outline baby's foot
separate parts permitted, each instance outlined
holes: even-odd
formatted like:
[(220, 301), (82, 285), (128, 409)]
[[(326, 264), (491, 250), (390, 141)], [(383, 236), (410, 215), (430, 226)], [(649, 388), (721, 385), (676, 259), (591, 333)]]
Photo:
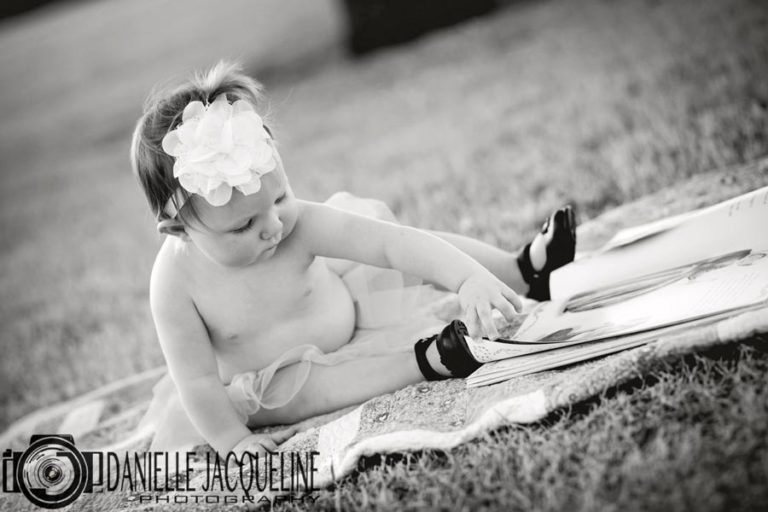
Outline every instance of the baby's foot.
[(521, 252), (517, 259), (518, 264), (522, 277), (529, 286), (528, 297), (540, 301), (550, 299), (549, 278), (551, 272), (572, 261), (575, 257), (576, 237), (576, 223), (573, 211), (570, 206), (565, 206), (552, 214), (544, 224), (540, 232)]
[(455, 319), (438, 334), (418, 341), (414, 346), (414, 350), (420, 371), (427, 380), (441, 380), (453, 377), (465, 378), (482, 365), (472, 356), (465, 339), (467, 329), (464, 323)]

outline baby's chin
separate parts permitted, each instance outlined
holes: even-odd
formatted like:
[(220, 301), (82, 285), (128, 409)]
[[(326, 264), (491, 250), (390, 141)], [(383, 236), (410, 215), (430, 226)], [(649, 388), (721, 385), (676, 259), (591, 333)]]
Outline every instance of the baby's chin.
[(277, 247), (266, 250), (262, 250), (256, 254), (252, 254), (249, 256), (234, 260), (224, 261), (216, 261), (219, 265), (233, 270), (247, 268), (267, 261), (273, 257)]

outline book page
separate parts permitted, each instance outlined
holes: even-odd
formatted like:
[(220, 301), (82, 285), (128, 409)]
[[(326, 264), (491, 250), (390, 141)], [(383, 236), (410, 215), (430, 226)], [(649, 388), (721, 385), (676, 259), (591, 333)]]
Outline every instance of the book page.
[(617, 232), (599, 251), (604, 252), (620, 247), (628, 245), (669, 230), (678, 226), (684, 222), (704, 212), (706, 210), (696, 210), (677, 215), (663, 218), (643, 225), (630, 227)]
[(503, 359), (534, 354), (560, 347), (582, 343), (581, 341), (577, 340), (569, 342), (556, 343), (534, 343), (514, 341), (496, 341), (484, 339), (480, 340), (475, 340), (469, 337), (466, 337), (468, 347), (474, 358), (479, 362), (488, 362)]
[(551, 294), (553, 298), (564, 298), (590, 290), (600, 288), (635, 277), (691, 263), (706, 258), (742, 249), (768, 249), (768, 230), (765, 226), (768, 215), (768, 187), (766, 187), (690, 214), (657, 229), (644, 230), (636, 227), (620, 244), (581, 259), (554, 271), (550, 278)]
[(466, 379), (467, 387), (474, 387), (486, 385), (537, 372), (552, 369), (643, 345), (650, 340), (644, 339), (628, 339), (621, 338), (607, 342), (575, 346), (523, 357), (490, 362), (485, 364)]
[(551, 349), (553, 344), (560, 346), (598, 340), (647, 331), (724, 313), (768, 302), (768, 252), (747, 249), (642, 277), (599, 290), (541, 304), (531, 312), (512, 337), (514, 343), (468, 341), (469, 347), (477, 361), (483, 362), (526, 355)]
[(553, 348), (544, 352), (489, 362), (483, 365), (466, 379), (467, 387), (473, 387), (487, 385), (517, 377), (546, 370), (553, 369), (640, 346), (676, 332), (686, 331), (694, 327), (717, 322), (748, 310), (766, 308), (766, 304), (733, 312), (726, 312), (705, 318), (654, 330), (610, 339), (578, 344), (550, 344)]

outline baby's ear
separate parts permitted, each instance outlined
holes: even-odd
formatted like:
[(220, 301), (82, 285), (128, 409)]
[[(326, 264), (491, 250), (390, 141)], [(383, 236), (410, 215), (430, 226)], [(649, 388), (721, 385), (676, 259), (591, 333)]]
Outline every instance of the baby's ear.
[(188, 241), (188, 235), (185, 229), (185, 225), (179, 219), (165, 219), (158, 222), (157, 229), (159, 233), (178, 237), (184, 241)]

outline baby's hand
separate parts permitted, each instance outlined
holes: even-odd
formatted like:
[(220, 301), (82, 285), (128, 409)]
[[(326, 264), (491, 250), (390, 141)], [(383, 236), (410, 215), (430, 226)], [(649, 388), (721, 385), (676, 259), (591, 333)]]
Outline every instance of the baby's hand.
[(498, 309), (507, 320), (512, 321), (516, 312), (522, 308), (522, 301), (516, 293), (489, 272), (477, 272), (464, 281), (458, 291), (459, 300), (465, 315), (469, 335), (474, 338), (478, 338), (484, 333), (490, 339), (497, 339), (499, 335), (491, 315), (491, 307)]
[(276, 453), (278, 446), (294, 435), (297, 431), (293, 428), (267, 434), (250, 434), (237, 443), (232, 450), (240, 461), (245, 453), (264, 455), (268, 451)]

